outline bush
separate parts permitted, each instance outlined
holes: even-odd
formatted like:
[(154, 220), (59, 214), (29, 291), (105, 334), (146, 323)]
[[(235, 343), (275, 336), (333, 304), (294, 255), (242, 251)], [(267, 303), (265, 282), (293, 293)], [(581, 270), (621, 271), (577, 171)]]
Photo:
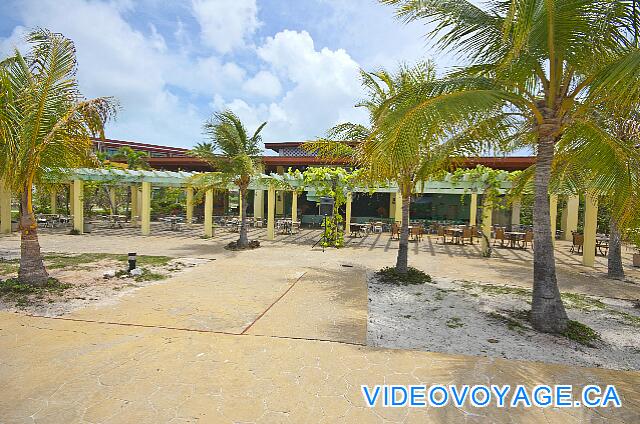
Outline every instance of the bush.
[(600, 335), (594, 330), (586, 325), (579, 322), (572, 320), (568, 321), (567, 328), (563, 334), (564, 336), (581, 344), (590, 347), (596, 347), (595, 343), (601, 340)]
[(382, 282), (394, 284), (407, 285), (424, 284), (432, 281), (431, 276), (418, 269), (411, 267), (408, 268), (407, 274), (398, 273), (394, 267), (386, 267), (375, 273), (376, 275)]

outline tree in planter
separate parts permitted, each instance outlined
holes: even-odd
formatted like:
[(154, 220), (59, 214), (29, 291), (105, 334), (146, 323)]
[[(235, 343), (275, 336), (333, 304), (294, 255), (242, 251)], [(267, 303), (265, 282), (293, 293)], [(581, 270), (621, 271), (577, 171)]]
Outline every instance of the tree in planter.
[(191, 151), (192, 155), (204, 160), (220, 172), (206, 173), (195, 177), (193, 184), (204, 188), (213, 187), (227, 187), (230, 182), (239, 187), (242, 202), (240, 234), (236, 244), (239, 249), (247, 248), (249, 244), (246, 222), (247, 194), (251, 177), (259, 173), (259, 159), (262, 152), (260, 147), (261, 137), (260, 133), (267, 122), (262, 123), (250, 137), (240, 119), (231, 111), (215, 112), (213, 117), (204, 124), (204, 134), (210, 138), (210, 142), (200, 143)]
[[(633, 108), (640, 98), (640, 52), (633, 37), (633, 26), (638, 20), (638, 11), (634, 2), (590, 0), (576, 2), (540, 0), (488, 1), (479, 7), (465, 0), (379, 0), (396, 7), (397, 16), (405, 21), (422, 20), (435, 25), (431, 34), (443, 48), (454, 50), (471, 63), (455, 73), (449, 86), (457, 85), (460, 89), (456, 103), (447, 106), (453, 113), (465, 97), (467, 106), (478, 109), (477, 95), (481, 92), (487, 97), (503, 100), (505, 109), (519, 115), (527, 130), (524, 134), (523, 143), (535, 146), (537, 157), (535, 172), (534, 231), (534, 280), (531, 322), (539, 331), (559, 333), (566, 331), (568, 319), (558, 289), (550, 223), (548, 193), (555, 147), (569, 129), (582, 129), (588, 136), (587, 141), (597, 143), (600, 124), (592, 119), (594, 108)], [(421, 118), (414, 112), (429, 106), (429, 100), (416, 99), (416, 106), (406, 120), (413, 122)]]
[(59, 173), (61, 169), (78, 167), (93, 162), (91, 136), (103, 136), (104, 122), (117, 111), (112, 98), (85, 99), (79, 91), (75, 76), (77, 65), (74, 43), (60, 34), (53, 33), (45, 29), (39, 29), (30, 33), (26, 39), (32, 48), (26, 56), (16, 49), (11, 56), (0, 61), (0, 178), (10, 190), (20, 196), (20, 206), (21, 256), (18, 277), (21, 282), (34, 285), (44, 285), (48, 280), (48, 274), (43, 263), (38, 239), (37, 226), (33, 210), (32, 195), (34, 185), (46, 185), (44, 178)]

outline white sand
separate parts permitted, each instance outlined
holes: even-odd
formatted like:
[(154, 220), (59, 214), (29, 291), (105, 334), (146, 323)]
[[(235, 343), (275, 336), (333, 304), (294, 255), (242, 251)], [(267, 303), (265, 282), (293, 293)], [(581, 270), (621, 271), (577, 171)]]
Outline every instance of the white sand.
[(369, 287), (369, 308), (368, 341), (370, 345), (391, 348), (402, 348), (493, 357), (616, 369), (640, 369), (640, 319), (632, 320), (622, 314), (640, 317), (640, 309), (634, 308), (632, 302), (612, 299), (578, 297), (574, 300), (565, 301), (569, 318), (584, 323), (601, 334), (602, 341), (597, 343), (595, 348), (585, 346), (566, 338), (537, 332), (524, 320), (519, 320), (525, 327), (513, 326), (488, 314), (496, 312), (508, 317), (507, 311), (529, 310), (530, 295), (507, 289), (508, 293), (502, 293), (500, 286), (483, 286), (472, 282), (441, 279), (434, 279), (433, 283), (403, 286), (380, 283), (372, 273), (368, 277)]

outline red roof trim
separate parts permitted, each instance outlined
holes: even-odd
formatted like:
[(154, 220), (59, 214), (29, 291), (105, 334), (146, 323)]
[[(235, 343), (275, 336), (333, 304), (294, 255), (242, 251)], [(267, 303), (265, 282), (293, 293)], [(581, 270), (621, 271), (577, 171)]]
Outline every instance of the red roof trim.
[(147, 151), (166, 152), (171, 152), (176, 153), (185, 154), (190, 150), (185, 148), (165, 146), (144, 143), (120, 140), (113, 139), (109, 139), (91, 138), (96, 144), (100, 143), (108, 147), (123, 147), (127, 146), (135, 149), (139, 149)]

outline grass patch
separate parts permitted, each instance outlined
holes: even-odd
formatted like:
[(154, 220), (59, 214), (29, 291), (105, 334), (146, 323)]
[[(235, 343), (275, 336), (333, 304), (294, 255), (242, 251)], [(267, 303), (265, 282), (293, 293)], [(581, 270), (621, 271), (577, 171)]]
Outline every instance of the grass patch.
[(505, 315), (494, 311), (488, 313), (488, 316), (506, 325), (509, 330), (518, 332), (520, 334), (524, 334), (527, 328), (524, 326), (520, 320), (521, 319), (528, 321), (528, 311), (515, 311), (509, 312), (509, 315)]
[(459, 328), (463, 326), (464, 326), (464, 324), (459, 317), (453, 317), (446, 321), (446, 323), (447, 327), (452, 328)]
[(152, 272), (145, 269), (143, 269), (143, 273), (140, 275), (134, 277), (135, 282), (154, 281), (162, 280), (167, 278), (167, 276), (162, 274)]
[(35, 286), (19, 282), (17, 279), (9, 279), (0, 281), (0, 297), (4, 301), (15, 302), (16, 306), (23, 308), (33, 303), (32, 298), (40, 300), (44, 299), (48, 295), (61, 295), (64, 291), (73, 285), (62, 283), (53, 278), (49, 278), (47, 282), (42, 286)]
[(599, 300), (585, 295), (572, 293), (562, 292), (561, 297), (563, 301), (567, 307), (579, 309), (583, 310), (600, 309), (606, 309), (607, 307), (604, 303)]
[[(109, 259), (120, 262), (124, 265), (128, 265), (128, 258), (126, 254), (91, 253), (83, 253), (78, 255), (56, 254), (49, 254), (44, 256), (46, 266), (50, 269), (60, 269), (70, 267), (75, 267), (89, 264), (97, 262), (101, 260)], [(141, 255), (137, 257), (137, 266), (164, 266), (174, 258), (163, 256), (153, 256)]]
[(562, 335), (581, 344), (586, 346), (596, 348), (596, 342), (600, 341), (601, 339), (600, 335), (594, 330), (586, 325), (579, 322), (573, 320), (569, 320), (565, 331)]
[(614, 309), (609, 308), (607, 311), (622, 318), (628, 324), (635, 327), (639, 327), (640, 329), (640, 317), (628, 313), (623, 311), (619, 311)]
[(0, 259), (0, 275), (4, 275), (17, 273), (18, 272), (19, 264), (19, 259), (13, 259), (9, 260), (1, 258)]
[(509, 294), (526, 297), (532, 295), (532, 291), (528, 289), (516, 287), (481, 284), (479, 284), (475, 287), (485, 293), (500, 295), (503, 294)]
[(438, 290), (434, 295), (434, 299), (439, 301), (443, 300), (446, 296), (447, 295), (447, 291), (443, 290)]
[(386, 267), (375, 273), (376, 275), (382, 282), (387, 283), (403, 285), (414, 285), (427, 283), (432, 281), (431, 276), (418, 269), (411, 267), (408, 268), (407, 274), (398, 273), (394, 267)]

